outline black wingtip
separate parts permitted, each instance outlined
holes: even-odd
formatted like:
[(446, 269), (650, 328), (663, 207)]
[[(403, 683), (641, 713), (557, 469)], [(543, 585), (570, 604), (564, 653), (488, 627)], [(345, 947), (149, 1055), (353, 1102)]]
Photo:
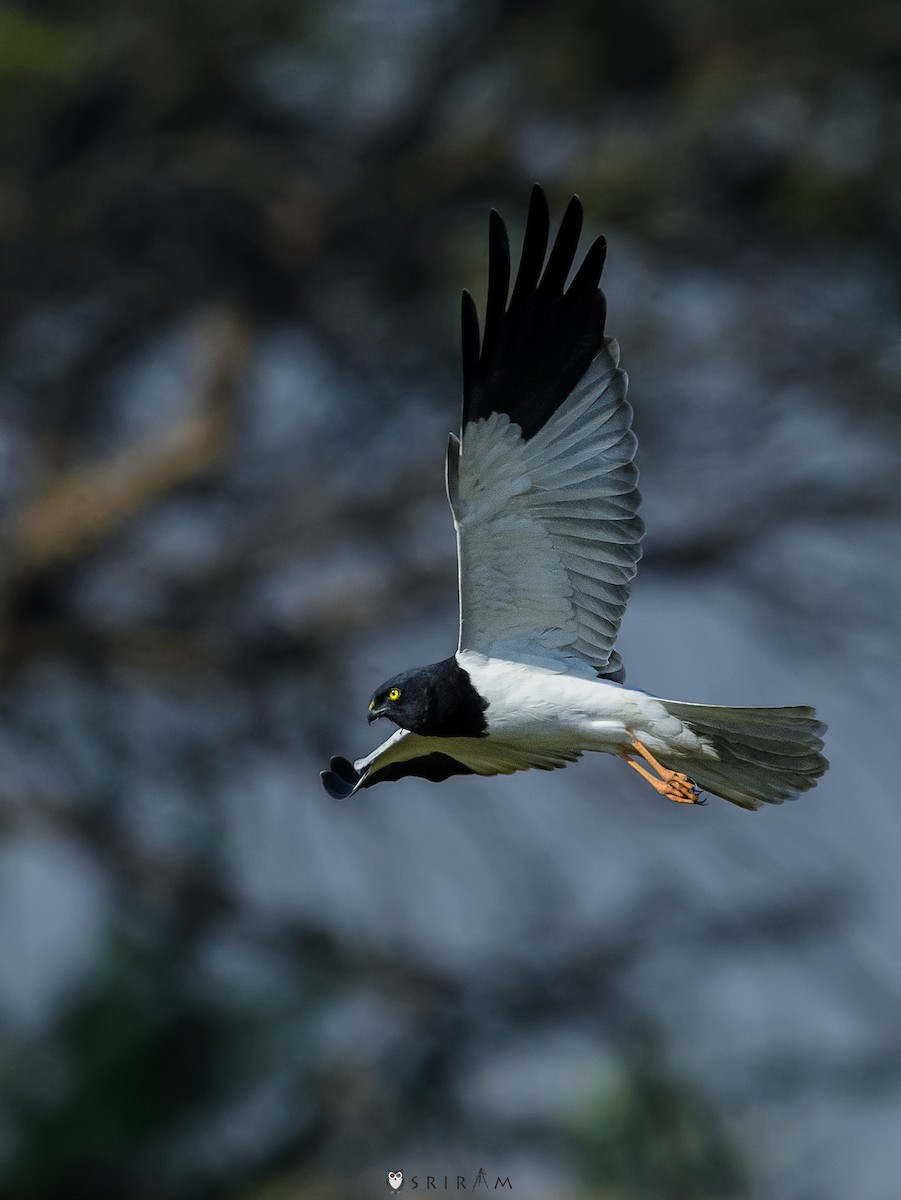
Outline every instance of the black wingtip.
[(583, 205), (580, 197), (578, 193), (574, 193), (569, 200), (566, 211), (564, 215), (564, 222), (572, 209), (577, 214), (580, 224), (584, 215)]
[(601, 277), (606, 260), (607, 250), (606, 239), (602, 236), (598, 236), (589, 249), (568, 290), (568, 294), (578, 295), (579, 291), (593, 292), (599, 288)]
[(344, 800), (350, 797), (357, 789), (362, 777), (348, 760), (335, 756), (330, 761), (330, 770), (320, 772), (320, 776), (324, 789), (333, 799)]
[(491, 355), (506, 308), (511, 273), (509, 237), (505, 223), (496, 209), (491, 209), (489, 224), (489, 268), (483, 339), (481, 351), (482, 355)]
[[(489, 265), (501, 279), (505, 273), (509, 284), (510, 257), (509, 238), (505, 222), (497, 210), (492, 207), (489, 219)], [(506, 288), (502, 301), (506, 302)]]
[(519, 266), (510, 302), (513, 306), (536, 287), (544, 264), (550, 229), (550, 213), (548, 201), (542, 188), (536, 182), (531, 193)]
[(461, 317), (461, 331), (463, 374), (463, 410), (462, 423), (464, 427), (470, 418), (473, 383), (478, 374), (481, 340), (478, 313), (475, 302), (469, 291), (464, 289), (462, 294)]
[(606, 239), (603, 235), (598, 235), (587, 252), (576, 278), (586, 273), (593, 272), (599, 278), (606, 261), (608, 247)]
[(461, 326), (464, 369), (477, 365), (480, 356), (481, 336), (477, 306), (470, 292), (464, 288), (462, 295), (461, 310)]
[(597, 239), (566, 289), (566, 284), (575, 262), (584, 216), (579, 196), (571, 197), (549, 254), (550, 214), (545, 192), (537, 183), (532, 190), (519, 264), (509, 302), (504, 306), (510, 278), (509, 245), (504, 224), (496, 212), (492, 212), (489, 233), (489, 284), (481, 346), (478, 316), (470, 295), (463, 295), (463, 428), (495, 411), (507, 414), (526, 442), (542, 428), (578, 383), (602, 345), (604, 337), (605, 302), (599, 287), (605, 242)]
[(343, 782), (333, 773), (329, 771), (322, 771), (320, 774), (320, 779), (325, 790), (331, 798), (340, 801), (347, 799), (352, 793), (353, 789)]
[(575, 194), (570, 200), (563, 217), (538, 289), (550, 296), (562, 296), (569, 272), (573, 264), (578, 247), (584, 216), (581, 200)]
[(530, 195), (527, 223), (529, 217), (536, 218), (540, 220), (544, 213), (547, 215), (549, 222), (550, 212), (550, 208), (546, 193), (540, 184), (536, 182), (533, 185)]

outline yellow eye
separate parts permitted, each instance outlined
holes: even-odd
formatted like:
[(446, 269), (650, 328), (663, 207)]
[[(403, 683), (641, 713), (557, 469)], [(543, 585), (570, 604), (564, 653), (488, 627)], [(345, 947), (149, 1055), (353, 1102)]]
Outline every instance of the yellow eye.
[(395, 701), (399, 699), (400, 695), (400, 690), (395, 687), (389, 690), (388, 695), (388, 699), (391, 701)]

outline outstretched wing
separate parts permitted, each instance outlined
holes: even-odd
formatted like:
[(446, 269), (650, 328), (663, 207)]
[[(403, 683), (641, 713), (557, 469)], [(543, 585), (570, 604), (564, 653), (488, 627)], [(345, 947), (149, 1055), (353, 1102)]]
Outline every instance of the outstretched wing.
[(472, 297), (463, 293), (463, 353), (464, 391), (461, 439), (450, 438), (447, 472), (448, 493), (457, 532), (460, 605), (460, 647), (492, 655), (565, 664), (567, 671), (621, 680), (624, 673), (614, 645), (640, 553), (643, 524), (637, 514), (639, 502), (626, 374), (618, 366), (618, 346), (604, 335), (605, 299), (598, 287), (607, 247), (601, 237), (593, 243), (568, 289), (566, 282), (574, 261), (582, 225), (582, 207), (576, 197), (569, 204), (545, 267), (550, 217), (543, 191), (533, 188), (518, 275), (508, 302), (510, 255), (506, 227), (496, 211), (491, 213), (488, 292), (483, 339)]
[(347, 799), (361, 788), (410, 776), (424, 778), (432, 782), (440, 782), (456, 774), (496, 775), (531, 769), (552, 770), (577, 760), (582, 754), (578, 749), (514, 745), (495, 738), (463, 738), (425, 737), (406, 730), (399, 730), (367, 756), (352, 763), (343, 757), (332, 757), (329, 771), (320, 772), (325, 790), (335, 799)]

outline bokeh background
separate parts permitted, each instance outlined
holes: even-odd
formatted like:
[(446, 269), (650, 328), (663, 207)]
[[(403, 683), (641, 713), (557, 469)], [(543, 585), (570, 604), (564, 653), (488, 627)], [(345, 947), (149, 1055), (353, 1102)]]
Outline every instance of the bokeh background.
[[(898, 796), (901, 645), (901, 7), (893, 0), (377, 0), (157, 0), (153, 5), (37, 0), (0, 8), (0, 526), (3, 538), (0, 723), (0, 1194), (19, 1200), (337, 1200), (384, 1195), (388, 1168), (462, 1195), (483, 1167), (492, 1190), (524, 1200), (896, 1200), (901, 1176), (901, 801)], [(341, 806), (325, 797), (316, 774), (333, 752), (357, 757), (375, 744), (364, 715), (371, 688), (396, 670), (447, 655), (455, 645), (455, 559), (441, 471), (447, 431), (457, 424), (459, 289), (484, 297), (488, 208), (501, 209), (517, 245), (533, 180), (547, 187), (556, 218), (578, 190), (591, 234), (607, 233), (609, 322), (630, 373), (649, 537), (620, 643), (632, 683), (674, 698), (752, 704), (815, 703), (829, 724), (830, 775), (802, 802), (749, 815), (717, 800), (696, 811), (665, 803), (613, 758), (594, 758), (560, 773), (384, 786)]]

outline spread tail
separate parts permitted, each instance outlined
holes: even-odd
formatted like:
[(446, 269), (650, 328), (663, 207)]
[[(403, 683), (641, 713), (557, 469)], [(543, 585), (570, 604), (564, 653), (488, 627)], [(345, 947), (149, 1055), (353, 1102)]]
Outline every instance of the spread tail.
[(813, 787), (830, 765), (821, 752), (826, 728), (811, 707), (759, 708), (723, 707), (662, 700), (668, 712), (711, 743), (718, 758), (701, 755), (688, 761), (669, 756), (660, 758), (669, 768), (685, 772), (701, 789), (747, 809), (756, 810), (761, 803), (782, 803)]

